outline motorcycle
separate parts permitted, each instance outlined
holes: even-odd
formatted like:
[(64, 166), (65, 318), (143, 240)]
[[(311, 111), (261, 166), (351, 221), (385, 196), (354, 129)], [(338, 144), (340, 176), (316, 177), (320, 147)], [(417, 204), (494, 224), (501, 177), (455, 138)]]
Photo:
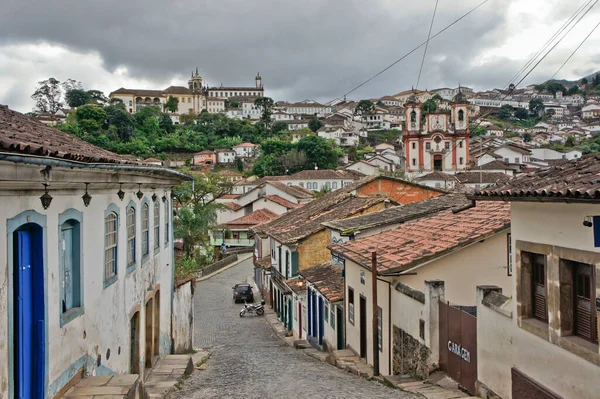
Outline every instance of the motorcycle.
[(242, 317), (247, 313), (254, 313), (259, 316), (263, 315), (264, 313), (264, 308), (265, 302), (263, 299), (260, 304), (250, 304), (250, 305), (245, 302), (244, 304), (244, 308), (239, 313), (240, 317)]

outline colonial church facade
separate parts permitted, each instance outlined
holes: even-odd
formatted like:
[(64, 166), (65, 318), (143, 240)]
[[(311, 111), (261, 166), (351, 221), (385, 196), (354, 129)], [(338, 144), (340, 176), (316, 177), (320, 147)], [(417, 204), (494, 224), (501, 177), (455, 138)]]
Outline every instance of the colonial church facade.
[(450, 174), (466, 170), (469, 163), (469, 104), (465, 96), (459, 92), (452, 101), (450, 113), (436, 112), (424, 115), (422, 105), (415, 96), (411, 96), (404, 105), (406, 120), (406, 130), (403, 138), (406, 160), (406, 172), (412, 177), (417, 177), (435, 171), (439, 171)]
[(170, 96), (176, 97), (179, 101), (177, 110), (173, 113), (173, 118), (177, 120), (177, 116), (191, 112), (198, 113), (205, 110), (211, 113), (225, 111), (225, 100), (230, 99), (241, 101), (252, 101), (256, 98), (264, 96), (264, 89), (260, 74), (255, 75), (255, 87), (226, 87), (222, 85), (218, 87), (210, 87), (204, 82), (196, 68), (188, 82), (188, 87), (182, 86), (171, 86), (163, 90), (129, 89), (121, 88), (109, 94), (109, 99), (118, 99), (123, 102), (130, 113), (135, 113), (145, 106), (157, 106), (163, 109)]

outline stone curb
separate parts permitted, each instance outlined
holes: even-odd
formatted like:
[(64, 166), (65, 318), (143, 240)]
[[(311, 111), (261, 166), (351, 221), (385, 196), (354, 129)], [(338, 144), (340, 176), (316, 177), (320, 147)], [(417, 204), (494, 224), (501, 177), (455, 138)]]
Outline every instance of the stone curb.
[(196, 282), (199, 282), (204, 281), (222, 272), (231, 268), (252, 257), (252, 254), (243, 254), (248, 256), (242, 258), (240, 257), (239, 256), (237, 261), (218, 270), (210, 274), (196, 279)]

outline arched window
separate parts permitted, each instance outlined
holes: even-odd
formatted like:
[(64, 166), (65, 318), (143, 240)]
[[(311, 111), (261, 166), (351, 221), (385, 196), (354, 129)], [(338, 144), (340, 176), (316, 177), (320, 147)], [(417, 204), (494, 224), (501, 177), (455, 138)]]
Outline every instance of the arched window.
[(117, 228), (118, 224), (118, 215), (114, 212), (110, 212), (105, 218), (105, 281), (108, 281), (116, 277), (117, 273), (117, 259), (118, 237), (118, 232)]
[(417, 117), (416, 111), (412, 111), (410, 115), (411, 121), (412, 122), (416, 122), (416, 115)]
[(136, 259), (136, 219), (135, 208), (131, 205), (127, 210), (126, 217), (127, 239), (127, 265), (130, 266), (135, 265)]
[(465, 121), (464, 120), (464, 112), (462, 109), (458, 111), (458, 120), (461, 122)]
[(141, 224), (142, 222), (142, 255), (148, 255), (149, 251), (149, 207), (147, 203), (142, 204), (142, 213), (141, 215), (142, 219)]
[(154, 204), (154, 215), (153, 213), (154, 222), (153, 226), (154, 232), (154, 248), (156, 249), (160, 247), (159, 231), (160, 217), (160, 204), (157, 199)]

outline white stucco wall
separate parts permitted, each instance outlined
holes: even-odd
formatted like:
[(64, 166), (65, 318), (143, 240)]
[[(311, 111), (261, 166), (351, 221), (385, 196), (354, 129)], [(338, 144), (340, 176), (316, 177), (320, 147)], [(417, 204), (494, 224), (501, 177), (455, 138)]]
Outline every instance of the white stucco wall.
[[(477, 327), (478, 331), (477, 339), (478, 371), (478, 379), (490, 389), (505, 399), (512, 399), (512, 392), (511, 367), (514, 367), (528, 376), (564, 398), (595, 399), (600, 391), (600, 369), (595, 365), (575, 355), (568, 352), (553, 344), (517, 327), (513, 310), (513, 320), (483, 305), (478, 305)], [(516, 309), (516, 304), (512, 300), (509, 305), (512, 310)]]
[(175, 353), (187, 353), (193, 349), (193, 333), (194, 327), (193, 314), (193, 293), (192, 282), (190, 281), (175, 289), (173, 300), (173, 343)]
[(266, 198), (262, 198), (252, 203), (252, 210), (255, 211), (261, 209), (266, 209), (278, 215), (281, 215), (287, 212), (287, 208), (272, 201)]
[[(360, 299), (361, 295), (366, 298), (366, 308), (367, 314), (366, 318), (367, 340), (367, 363), (373, 365), (372, 310), (372, 293), (371, 272), (361, 267), (350, 260), (346, 260), (345, 271), (345, 319), (346, 345), (348, 346), (360, 355)], [(389, 322), (390, 318), (389, 305), (389, 284), (385, 281), (378, 280), (377, 288), (378, 290), (378, 305), (382, 310), (383, 317), (382, 346), (382, 351), (379, 352), (380, 372), (383, 375), (391, 375), (390, 354), (390, 326)], [(348, 288), (354, 288), (354, 324), (350, 323), (349, 315), (348, 294)], [(361, 284), (360, 270), (364, 271), (364, 277), (365, 283)]]
[[(42, 208), (38, 195), (18, 195), (5, 191), (0, 196), (0, 234), (7, 243), (7, 220), (29, 210), (46, 216), (46, 232), (45, 251), (47, 255), (44, 266), (46, 319), (47, 389), (48, 396), (53, 396), (72, 377), (72, 373), (83, 367), (85, 362), (94, 361), (101, 355), (101, 367), (93, 366), (86, 371), (91, 375), (117, 373), (128, 373), (130, 368), (130, 318), (135, 310), (140, 310), (140, 326), (146, 326), (145, 304), (160, 286), (160, 354), (170, 354), (170, 326), (171, 320), (173, 223), (169, 223), (169, 244), (164, 246), (164, 205), (160, 199), (162, 192), (158, 193), (160, 204), (160, 248), (154, 251), (152, 224), (153, 219), (152, 192), (150, 188), (142, 186), (150, 205), (150, 256), (142, 262), (140, 238), (136, 247), (137, 266), (128, 272), (126, 266), (126, 208), (131, 200), (136, 206), (136, 218), (137, 238), (141, 237), (141, 206), (133, 191), (129, 189), (122, 201), (118, 199), (115, 189), (108, 192), (90, 190), (92, 201), (88, 208), (84, 207), (80, 192), (75, 195), (52, 192), (53, 199), (48, 211)], [(83, 260), (81, 264), (84, 313), (61, 327), (60, 322), (59, 226), (58, 216), (70, 208), (84, 213), (81, 225)], [(119, 207), (117, 281), (104, 288), (104, 214), (110, 203)], [(5, 260), (0, 275), (0, 342), (10, 342), (8, 321), (14, 316), (6, 311), (12, 301), (9, 294), (9, 288), (13, 282), (12, 272), (7, 270), (7, 264)], [(12, 345), (0, 345), (0, 386), (2, 390), (0, 396), (8, 397), (10, 382), (8, 360), (11, 356)], [(140, 356), (143, 370), (144, 357), (145, 327), (140, 327)], [(5, 244), (0, 246), (0, 259), (7, 260), (12, 253)]]
[(425, 280), (440, 280), (445, 282), (445, 298), (453, 304), (465, 306), (474, 306), (476, 302), (476, 285), (495, 285), (501, 287), (504, 292), (512, 292), (512, 278), (507, 275), (508, 258), (507, 253), (508, 249), (507, 232), (505, 231), (489, 238), (482, 242), (478, 242), (451, 254), (437, 259), (423, 266), (412, 271), (416, 275), (408, 275), (399, 277), (399, 281), (419, 291), (425, 291)]

